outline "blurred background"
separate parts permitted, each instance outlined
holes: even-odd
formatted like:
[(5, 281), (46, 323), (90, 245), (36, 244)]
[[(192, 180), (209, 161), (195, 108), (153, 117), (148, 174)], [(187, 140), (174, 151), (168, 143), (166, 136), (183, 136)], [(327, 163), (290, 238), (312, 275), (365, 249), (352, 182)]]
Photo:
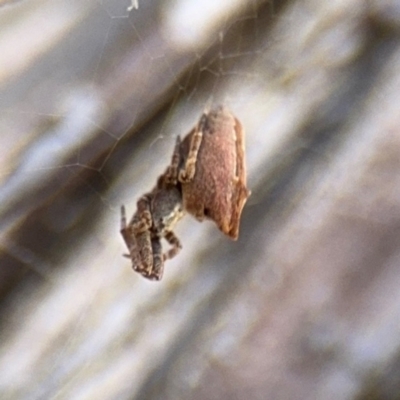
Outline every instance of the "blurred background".
[[(400, 399), (400, 3), (396, 0), (267, 0), (135, 0), (1, 0), (0, 11), (0, 399)], [(204, 110), (215, 104), (226, 104), (240, 120), (246, 129), (248, 181), (252, 194), (243, 212), (239, 241), (231, 242), (210, 222), (199, 223), (187, 216), (175, 230), (183, 245), (181, 253), (167, 264), (162, 282), (150, 282), (133, 272), (119, 231), (121, 203), (133, 214), (139, 196), (151, 189), (169, 162), (176, 136), (188, 133)]]

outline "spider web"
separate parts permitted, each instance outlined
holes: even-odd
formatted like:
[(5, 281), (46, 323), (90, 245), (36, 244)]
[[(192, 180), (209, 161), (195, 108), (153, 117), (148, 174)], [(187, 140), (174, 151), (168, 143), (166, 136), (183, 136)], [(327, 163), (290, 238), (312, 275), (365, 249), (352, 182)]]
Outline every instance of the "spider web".
[[(182, 254), (168, 266), (168, 276), (161, 287), (137, 278), (121, 254), (125, 251), (119, 233), (119, 208), (122, 203), (133, 213), (137, 197), (152, 188), (158, 176), (169, 162), (176, 135), (188, 132), (205, 108), (217, 103), (226, 103), (246, 126), (250, 181), (250, 187), (259, 183), (253, 174), (282, 144), (283, 139), (300, 117), (298, 107), (313, 87), (306, 85), (297, 97), (273, 89), (277, 82), (291, 82), (295, 74), (308, 68), (300, 63), (290, 71), (285, 68), (297, 46), (296, 36), (307, 34), (291, 31), (286, 27), (307, 25), (309, 14), (302, 8), (293, 7), (283, 12), (285, 2), (270, 1), (131, 1), (113, 0), (93, 1), (37, 0), (6, 7), (0, 17), (0, 51), (6, 61), (0, 68), (1, 149), (7, 149), (0, 161), (0, 190), (2, 245), (4, 254), (10, 259), (9, 283), (3, 285), (4, 299), (8, 295), (7, 329), (3, 332), (0, 387), (20, 398), (51, 398), (61, 394), (69, 398), (132, 398), (149, 373), (163, 358), (202, 302), (208, 301), (224, 278), (224, 269), (210, 269), (201, 279), (193, 280), (196, 269), (188, 267), (183, 274), (181, 266), (191, 266), (194, 249), (201, 254), (216, 243), (221, 244), (221, 237), (205, 240), (206, 233), (216, 231), (211, 224), (200, 227), (192, 221), (184, 221), (178, 231), (184, 237)], [(186, 380), (194, 383), (201, 370), (191, 367)], [(234, 330), (237, 339), (246, 333), (239, 321)], [(214, 351), (228, 354), (232, 340)], [(321, 75), (312, 85), (320, 86), (326, 77)], [(167, 282), (174, 282), (179, 289), (172, 293)], [(275, 107), (278, 112), (266, 119), (267, 111)], [(52, 371), (44, 379), (43, 371)]]

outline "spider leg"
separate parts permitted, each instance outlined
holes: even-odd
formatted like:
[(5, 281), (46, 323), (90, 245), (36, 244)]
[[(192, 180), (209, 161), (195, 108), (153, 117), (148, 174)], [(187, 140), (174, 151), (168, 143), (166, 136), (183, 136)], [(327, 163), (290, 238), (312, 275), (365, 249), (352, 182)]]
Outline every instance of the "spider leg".
[(231, 202), (232, 204), (232, 212), (230, 222), (229, 233), (225, 232), (234, 240), (238, 239), (239, 232), (240, 216), (244, 205), (251, 192), (246, 188), (246, 184), (242, 177), (245, 176), (245, 165), (244, 142), (243, 136), (244, 136), (242, 125), (239, 120), (235, 118), (236, 144), (236, 171), (234, 179), (234, 184), (236, 188), (233, 193)]
[(164, 261), (162, 253), (162, 247), (161, 242), (159, 237), (152, 239), (151, 243), (152, 247), (153, 257), (153, 268), (151, 272), (148, 277), (149, 279), (156, 280), (161, 280), (162, 276), (163, 276), (164, 266)]
[(147, 231), (136, 233), (135, 237), (137, 245), (137, 252), (139, 255), (139, 262), (133, 265), (133, 269), (141, 274), (146, 277), (150, 277), (153, 267), (153, 251), (152, 247), (150, 231), (146, 230)]
[(129, 224), (134, 234), (142, 232), (149, 229), (152, 225), (151, 211), (150, 206), (151, 198), (151, 194), (146, 194), (141, 197), (137, 202), (137, 211), (133, 216)]
[(168, 243), (172, 245), (172, 248), (168, 250), (168, 252), (163, 255), (163, 257), (164, 261), (168, 259), (171, 259), (177, 255), (182, 247), (182, 246), (179, 239), (178, 238), (172, 231), (168, 231), (165, 235), (165, 239), (169, 242)]
[(195, 174), (197, 158), (200, 147), (202, 140), (203, 134), (203, 130), (206, 128), (205, 125), (207, 121), (207, 115), (203, 114), (196, 128), (190, 134), (190, 144), (188, 154), (186, 159), (184, 168), (179, 172), (179, 181), (185, 183), (190, 182), (193, 178)]
[(120, 232), (129, 249), (130, 247), (131, 239), (127, 225), (126, 213), (124, 205), (122, 205), (121, 208), (121, 219)]
[(140, 264), (140, 258), (137, 249), (134, 237), (130, 225), (127, 225), (127, 221), (126, 216), (125, 207), (121, 205), (121, 225), (120, 232), (129, 251), (129, 255), (123, 255), (131, 259), (134, 266)]
[(126, 222), (125, 209), (121, 208), (121, 233), (129, 250), (129, 258), (131, 259), (133, 269), (145, 276), (148, 277), (153, 267), (153, 254), (152, 250), (150, 230), (152, 223), (150, 204), (151, 200), (151, 194), (147, 194), (140, 198), (137, 203), (137, 211), (132, 218), (128, 225)]
[(176, 139), (176, 141), (172, 157), (171, 162), (166, 171), (164, 175), (164, 176), (166, 183), (176, 185), (178, 181), (179, 169), (182, 159), (182, 157), (180, 153), (181, 141), (179, 134)]

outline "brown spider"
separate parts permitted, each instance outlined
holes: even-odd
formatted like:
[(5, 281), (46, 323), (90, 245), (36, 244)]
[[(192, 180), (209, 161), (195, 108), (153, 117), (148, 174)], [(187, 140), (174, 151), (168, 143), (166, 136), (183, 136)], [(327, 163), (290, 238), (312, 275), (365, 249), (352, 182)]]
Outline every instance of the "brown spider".
[[(125, 207), (121, 207), (121, 233), (129, 251), (127, 257), (131, 259), (134, 270), (151, 280), (158, 280), (162, 278), (164, 261), (174, 257), (182, 247), (179, 240), (171, 230), (183, 216), (186, 210), (200, 221), (207, 218), (215, 221), (220, 230), (234, 240), (238, 237), (241, 212), (250, 192), (246, 187), (246, 177), (244, 147), (244, 133), (240, 123), (225, 107), (218, 107), (203, 114), (195, 128), (181, 141), (178, 135), (170, 166), (160, 177), (154, 189), (141, 197), (137, 203), (137, 210), (128, 225), (126, 220)], [(161, 243), (163, 237), (173, 246), (168, 252), (163, 254)]]

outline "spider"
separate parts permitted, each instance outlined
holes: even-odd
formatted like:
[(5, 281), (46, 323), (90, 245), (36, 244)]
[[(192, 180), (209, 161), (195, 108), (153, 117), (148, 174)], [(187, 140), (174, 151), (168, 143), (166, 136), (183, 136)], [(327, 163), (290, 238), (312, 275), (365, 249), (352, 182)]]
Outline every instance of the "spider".
[[(244, 150), (244, 133), (240, 123), (225, 107), (218, 107), (202, 115), (197, 125), (181, 141), (178, 135), (170, 164), (160, 177), (152, 191), (142, 196), (137, 203), (137, 210), (128, 224), (124, 206), (121, 207), (121, 233), (129, 251), (127, 257), (131, 259), (134, 270), (151, 280), (158, 280), (162, 278), (165, 260), (170, 259), (177, 255), (182, 247), (180, 242), (172, 230), (177, 222), (188, 212), (201, 221), (205, 218), (213, 220), (221, 230), (233, 240), (237, 240), (241, 212), (250, 192), (246, 187), (246, 176)], [(161, 243), (163, 237), (172, 247), (163, 255)]]

